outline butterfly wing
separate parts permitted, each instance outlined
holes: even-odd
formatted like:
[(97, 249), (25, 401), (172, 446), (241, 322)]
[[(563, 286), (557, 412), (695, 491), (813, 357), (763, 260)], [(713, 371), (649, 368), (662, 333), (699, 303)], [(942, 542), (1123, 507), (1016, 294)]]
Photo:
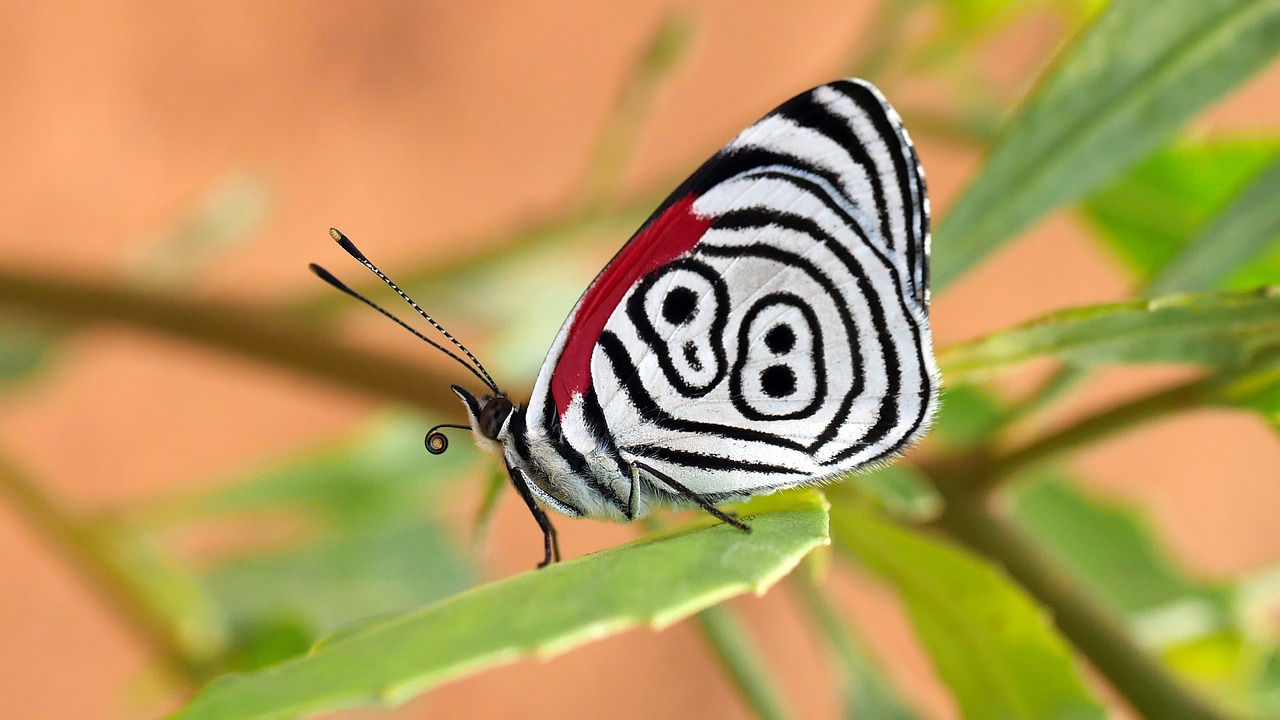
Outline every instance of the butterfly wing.
[(938, 381), (928, 325), (929, 207), (920, 164), (901, 121), (875, 88), (859, 80), (843, 80), (800, 94), (749, 127), (684, 182), (594, 280), (561, 329), (536, 383), (528, 411), (529, 432), (553, 439), (570, 468), (595, 454), (639, 461), (680, 479), (694, 491), (717, 500), (825, 479), (898, 453), (926, 430), (936, 404)]

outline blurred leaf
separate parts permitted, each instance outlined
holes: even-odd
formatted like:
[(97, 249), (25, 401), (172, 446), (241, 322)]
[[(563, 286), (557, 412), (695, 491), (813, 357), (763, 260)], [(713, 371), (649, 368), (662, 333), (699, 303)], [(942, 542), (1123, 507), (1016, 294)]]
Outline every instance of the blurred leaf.
[[(259, 643), (279, 644), (278, 629), (288, 627), (290, 638), (303, 638), (302, 651), (320, 636), (354, 620), (423, 605), (470, 587), (474, 576), (446, 529), (436, 522), (426, 518), (418, 522), (372, 523), (350, 528), (277, 552), (263, 554), (218, 565), (205, 574), (201, 583), (226, 617), (241, 646), (250, 655), (276, 662), (286, 656), (260, 651)], [(261, 634), (263, 625), (273, 632)], [(236, 669), (253, 669), (258, 666), (241, 666)]]
[(850, 484), (873, 501), (875, 505), (891, 516), (914, 522), (922, 522), (934, 519), (938, 516), (943, 506), (942, 499), (927, 477), (905, 462), (881, 466), (868, 470), (860, 470), (847, 476), (846, 484), (831, 487), (828, 493), (842, 495), (848, 492), (842, 488)]
[(786, 710), (782, 697), (762, 660), (759, 650), (751, 640), (743, 624), (729, 604), (725, 603), (707, 608), (694, 616), (694, 620), (724, 671), (745, 703), (760, 720), (784, 720), (791, 716)]
[(820, 639), (832, 650), (838, 665), (838, 681), (844, 690), (844, 717), (850, 720), (917, 720), (918, 716), (910, 709), (897, 690), (841, 619), (828, 596), (814, 578), (792, 576), (797, 580), (794, 584), (816, 622)]
[(142, 521), (161, 526), (226, 515), (280, 508), (314, 513), (323, 523), (344, 523), (369, 518), (381, 520), (389, 516), (419, 516), (438, 501), (448, 479), (458, 476), (477, 459), (477, 450), (469, 443), (454, 443), (446, 454), (431, 457), (422, 447), (422, 436), (429, 424), (416, 416), (399, 415), (384, 419), (361, 437), (292, 458), (269, 467), (252, 471), (248, 476), (224, 482), (221, 487), (159, 501), (134, 512)]
[(1280, 292), (1268, 287), (1262, 291), (1172, 295), (1154, 299), (1085, 307), (1052, 313), (1033, 322), (943, 349), (938, 356), (945, 375), (953, 382), (987, 373), (1040, 356), (1052, 356), (1070, 365), (1088, 366), (1106, 363), (1194, 363), (1239, 367), (1255, 359), (1259, 354), (1280, 345)]
[(1260, 359), (1244, 371), (1224, 379), (1216, 391), (1222, 401), (1234, 406), (1254, 411), (1261, 415), (1280, 433), (1280, 350)]
[(1211, 290), (1239, 268), (1248, 264), (1273, 245), (1280, 236), (1280, 159), (1276, 159), (1252, 180), (1228, 206), (1194, 237), (1184, 250), (1150, 282), (1150, 292), (1154, 294), (1177, 291)]
[(1178, 674), (1195, 682), (1203, 690), (1213, 693), (1223, 705), (1241, 717), (1276, 717), (1265, 692), (1259, 692), (1259, 685), (1266, 680), (1266, 662), (1273, 649), (1263, 648), (1251, 642), (1236, 629), (1228, 628), (1164, 647), (1161, 658)]
[(669, 73), (684, 56), (688, 49), (695, 31), (691, 17), (678, 11), (666, 17), (651, 41), (641, 61), (633, 71), (637, 77), (633, 78), (631, 82), (638, 85), (656, 82)]
[(1236, 586), (1193, 579), (1170, 557), (1137, 509), (1105, 503), (1086, 495), (1061, 476), (1048, 475), (1014, 489), (1014, 517), (1080, 582), (1126, 615), (1132, 629), (1145, 644), (1159, 648), (1164, 659), (1176, 672), (1251, 716), (1262, 710), (1262, 698), (1254, 690), (1264, 671), (1264, 658), (1274, 651), (1275, 641), (1269, 629), (1255, 633), (1244, 627), (1242, 613), (1247, 603)]
[(424, 421), (399, 415), (381, 422), (361, 437), (296, 457), (214, 489), (162, 500), (128, 513), (121, 522), (134, 537), (152, 539), (132, 546), (149, 547), (168, 534), (200, 532), (215, 537), (241, 537), (232, 554), (225, 551), (193, 561), (138, 557), (124, 563), (151, 604), (182, 631), (185, 645), (200, 664), (249, 669), (306, 649), (317, 637), (339, 625), (376, 614), (419, 606), (470, 586), (473, 576), (467, 562), (436, 512), (446, 483), (475, 459), (475, 450), (464, 443), (443, 456), (430, 456), (420, 447)]
[(988, 564), (927, 535), (893, 525), (849, 504), (834, 505), (831, 517), (834, 543), (895, 587), (942, 679), (950, 687), (965, 719), (1077, 720), (1106, 718), (1106, 712), (1087, 691), (1065, 642), (1057, 634), (1043, 611), (1010, 580)]
[(1077, 23), (1093, 16), (1105, 5), (1106, 0), (935, 0), (929, 3), (941, 16), (935, 24), (934, 36), (926, 40), (926, 47), (922, 54), (937, 60), (956, 56), (962, 52), (970, 51), (973, 45), (1007, 28), (1030, 13), (1047, 10), (1055, 12)]
[(949, 446), (958, 448), (970, 446), (982, 440), (1001, 427), (1005, 412), (1000, 399), (975, 385), (957, 385), (949, 385), (943, 389), (938, 413), (934, 421), (934, 436)]
[(192, 667), (201, 671), (216, 664), (231, 640), (231, 633), (219, 608), (202, 590), (198, 580), (190, 570), (174, 560), (153, 534), (128, 524), (107, 521), (96, 527), (95, 539), (105, 551), (111, 565), (154, 618), (157, 625), (163, 627)]
[(1044, 476), (1035, 481), (1018, 485), (1014, 491), (1014, 515), (1033, 536), (1095, 593), (1131, 617), (1165, 607), (1193, 603), (1203, 607), (1208, 616), (1208, 626), (1197, 629), (1197, 635), (1216, 630), (1228, 622), (1223, 615), (1228, 610), (1225, 589), (1193, 580), (1177, 567), (1155, 539), (1151, 529), (1133, 510), (1105, 505), (1083, 494), (1062, 477)]
[(977, 177), (943, 220), (935, 246), (934, 287), (943, 288), (993, 250), (1058, 206), (1078, 199), (1147, 154), (1198, 111), (1273, 60), (1280, 47), (1280, 4), (1270, 0), (1216, 0), (1212, 2), (1168, 2), (1164, 0), (1114, 0), (1060, 57), (1036, 91), (1010, 121)]
[(1216, 138), (1204, 140), (1182, 140), (1148, 158), (1088, 198), (1082, 205), (1083, 214), (1097, 230), (1099, 236), (1141, 283), (1145, 284), (1184, 251), (1196, 233), (1201, 230), (1280, 154), (1280, 138)]
[(266, 217), (268, 205), (267, 194), (264, 184), (256, 177), (241, 174), (229, 177), (211, 191), (192, 213), (150, 246), (135, 263), (135, 274), (141, 281), (158, 286), (170, 286), (182, 282), (217, 254), (238, 246), (245, 242), (260, 228)]
[(61, 336), (60, 332), (47, 323), (17, 313), (5, 312), (0, 314), (0, 383), (23, 380), (41, 368), (51, 357)]
[(509, 486), (510, 478), (503, 466), (494, 462), (487, 477), (481, 503), (477, 510), (473, 524), (471, 543), (473, 550), (478, 550), (487, 539), (490, 527), (503, 491)]
[(250, 675), (225, 676), (208, 685), (176, 718), (286, 718), (364, 703), (400, 703), (439, 684), (526, 656), (548, 657), (639, 624), (662, 628), (729, 597), (748, 591), (762, 592), (786, 574), (812, 549), (827, 543), (827, 502), (815, 491), (799, 491), (761, 498), (741, 508), (742, 515), (752, 517), (753, 532), (748, 535), (726, 525), (699, 525), (690, 530), (636, 542), (480, 587), (435, 605), (362, 623), (320, 644), (308, 655)]
[(1259, 710), (1259, 715), (1263, 717), (1275, 717), (1280, 716), (1280, 650), (1275, 650), (1266, 657), (1253, 685), (1249, 688), (1255, 705)]
[(590, 281), (590, 272), (582, 272), (577, 276), (561, 262), (558, 270), (542, 274), (535, 290), (527, 288), (519, 300), (512, 296), (513, 305), (503, 321), (503, 329), (496, 334), (491, 343), (492, 366), (495, 377), (502, 377), (505, 381), (531, 385), (542, 365), (545, 357), (562, 325)]

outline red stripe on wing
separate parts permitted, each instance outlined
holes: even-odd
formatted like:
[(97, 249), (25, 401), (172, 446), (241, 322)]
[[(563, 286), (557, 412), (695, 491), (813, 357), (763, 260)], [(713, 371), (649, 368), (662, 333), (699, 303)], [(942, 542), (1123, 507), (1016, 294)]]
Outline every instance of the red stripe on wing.
[(607, 321), (630, 288), (644, 276), (691, 250), (711, 226), (711, 221), (694, 214), (692, 207), (695, 197), (691, 194), (674, 203), (633, 238), (606, 267), (589, 288), (582, 299), (552, 377), (551, 390), (558, 413), (563, 416), (573, 396), (582, 394), (591, 384), (591, 359), (595, 345)]

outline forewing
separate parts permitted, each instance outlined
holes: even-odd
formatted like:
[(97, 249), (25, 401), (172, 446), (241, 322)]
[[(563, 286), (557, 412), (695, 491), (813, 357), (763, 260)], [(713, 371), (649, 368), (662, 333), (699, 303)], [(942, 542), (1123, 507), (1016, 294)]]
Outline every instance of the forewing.
[(847, 79), (798, 95), (748, 128), (683, 183), (591, 284), (561, 331), (536, 384), (529, 418), (586, 454), (601, 446), (629, 461), (640, 457), (706, 495), (727, 497), (826, 478), (897, 453), (926, 429), (936, 401), (937, 379), (928, 325), (929, 219), (924, 180), (911, 143), (898, 118), (872, 86)]

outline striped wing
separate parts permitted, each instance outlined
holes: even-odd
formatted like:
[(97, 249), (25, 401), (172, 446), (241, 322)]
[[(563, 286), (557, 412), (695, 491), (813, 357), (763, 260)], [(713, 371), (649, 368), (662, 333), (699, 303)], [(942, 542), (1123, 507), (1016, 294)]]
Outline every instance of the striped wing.
[(827, 478), (898, 453), (926, 430), (936, 404), (938, 382), (928, 323), (929, 208), (921, 167), (901, 121), (875, 88), (860, 80), (843, 80), (798, 95), (744, 131), (678, 188), (593, 282), (564, 325), (539, 376), (529, 408), (530, 429), (586, 455), (602, 452), (647, 463), (713, 499), (740, 496)]

